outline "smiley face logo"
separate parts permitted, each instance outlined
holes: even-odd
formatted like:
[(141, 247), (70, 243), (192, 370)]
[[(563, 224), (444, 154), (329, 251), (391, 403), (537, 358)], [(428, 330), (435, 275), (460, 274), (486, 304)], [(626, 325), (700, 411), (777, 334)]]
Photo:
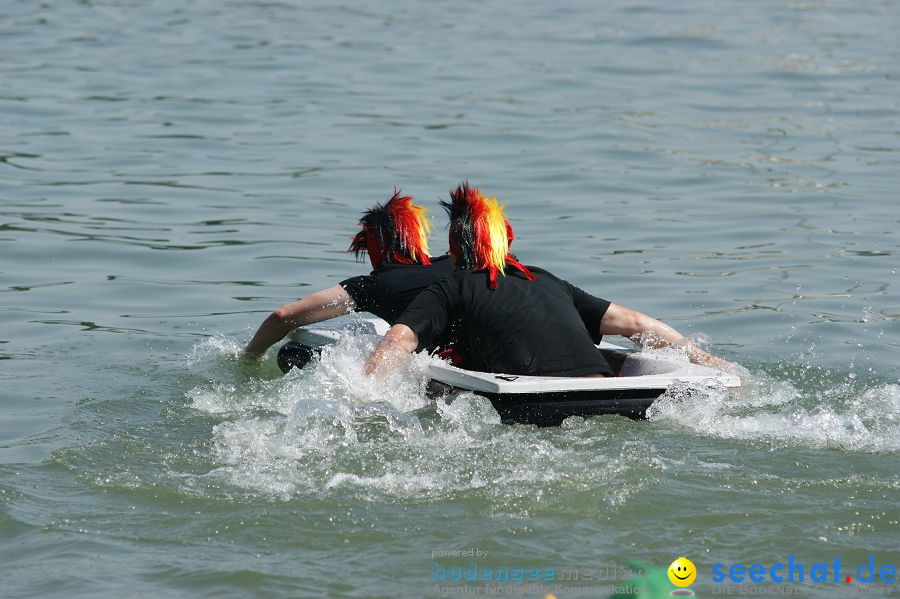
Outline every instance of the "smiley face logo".
[(684, 557), (678, 557), (670, 566), (667, 572), (670, 580), (675, 586), (682, 587), (687, 587), (695, 580), (697, 571), (693, 563)]

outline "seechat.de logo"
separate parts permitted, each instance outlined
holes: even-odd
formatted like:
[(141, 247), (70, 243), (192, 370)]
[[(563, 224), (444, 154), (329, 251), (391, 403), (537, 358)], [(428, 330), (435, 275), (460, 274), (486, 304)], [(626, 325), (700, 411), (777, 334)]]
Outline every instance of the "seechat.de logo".
[[(837, 583), (841, 582), (850, 583), (855, 580), (860, 583), (873, 582), (877, 577), (882, 583), (889, 584), (896, 580), (896, 568), (890, 564), (884, 564), (876, 568), (874, 555), (869, 555), (869, 561), (853, 569), (842, 572), (840, 559), (835, 557), (832, 563), (814, 563), (809, 567), (795, 560), (793, 554), (788, 554), (787, 564), (775, 563), (770, 566), (756, 563), (746, 566), (740, 563), (734, 563), (727, 567), (719, 562), (712, 566), (712, 582), (721, 584), (727, 579), (733, 583), (761, 583), (771, 581), (776, 583), (789, 582)], [(855, 579), (847, 572), (851, 572), (856, 575)]]

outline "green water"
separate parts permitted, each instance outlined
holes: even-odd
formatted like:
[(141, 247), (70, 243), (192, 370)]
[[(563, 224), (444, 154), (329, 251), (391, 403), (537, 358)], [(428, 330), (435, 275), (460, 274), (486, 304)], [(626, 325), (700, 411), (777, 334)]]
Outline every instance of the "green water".
[[(443, 568), (524, 568), (608, 571), (635, 559), (661, 569), (683, 554), (697, 565), (697, 596), (723, 591), (713, 580), (713, 565), (787, 563), (789, 553), (807, 568), (804, 582), (750, 584), (743, 590), (788, 589), (819, 597), (896, 597), (896, 584), (859, 581), (857, 565), (900, 565), (900, 403), (897, 185), (900, 181), (898, 2), (781, 2), (351, 3), (0, 2), (0, 561), (0, 597), (432, 597), (466, 584), (433, 580)], [(445, 220), (436, 203), (464, 178), (506, 203), (521, 261), (539, 265), (603, 297), (661, 318), (752, 373), (743, 391), (671, 389), (644, 423), (613, 417), (569, 420), (559, 429), (501, 425), (487, 402), (471, 395), (436, 403), (423, 398), (423, 361), (401, 379), (382, 386), (359, 373), (371, 338), (346, 339), (313, 368), (282, 378), (271, 354), (258, 366), (242, 363), (234, 356), (271, 309), (366, 270), (345, 252), (360, 212), (400, 187), (432, 210), (434, 254), (446, 250)], [(851, 581), (814, 586), (809, 569), (837, 558)], [(510, 594), (543, 597), (543, 589), (522, 580)], [(561, 598), (606, 596), (596, 589), (555, 591)]]

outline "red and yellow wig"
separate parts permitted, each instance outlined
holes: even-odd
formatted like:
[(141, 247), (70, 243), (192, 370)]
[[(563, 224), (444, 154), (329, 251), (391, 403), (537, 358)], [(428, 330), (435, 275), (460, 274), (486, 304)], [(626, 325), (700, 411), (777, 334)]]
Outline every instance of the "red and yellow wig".
[(513, 230), (503, 215), (504, 206), (498, 204), (496, 198), (486, 198), (479, 189), (470, 187), (467, 181), (449, 194), (452, 201), (441, 203), (448, 213), (450, 219), (449, 238), (450, 248), (456, 259), (458, 269), (470, 270), (485, 269), (489, 272), (490, 289), (497, 289), (497, 274), (505, 275), (506, 265), (519, 269), (529, 280), (534, 280), (533, 274), (509, 253), (509, 248), (514, 238)]
[(430, 231), (430, 226), (423, 207), (412, 204), (413, 198), (409, 196), (401, 196), (397, 189), (385, 205), (378, 204), (364, 213), (359, 223), (362, 228), (353, 239), (349, 249), (360, 259), (362, 252), (367, 252), (373, 268), (384, 262), (390, 263), (431, 265), (427, 243), (427, 235)]

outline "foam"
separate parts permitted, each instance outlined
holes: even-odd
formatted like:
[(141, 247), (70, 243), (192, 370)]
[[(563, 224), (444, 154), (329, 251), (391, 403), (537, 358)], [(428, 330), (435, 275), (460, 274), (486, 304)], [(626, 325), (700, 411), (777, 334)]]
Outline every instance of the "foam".
[[(650, 410), (651, 428), (619, 418), (568, 418), (561, 427), (504, 426), (488, 400), (470, 393), (460, 393), (451, 400), (426, 400), (427, 366), (436, 358), (413, 355), (408, 369), (382, 380), (362, 375), (363, 364), (378, 338), (366, 335), (349, 335), (324, 351), (305, 368), (271, 380), (232, 370), (233, 381), (210, 382), (191, 389), (185, 396), (192, 409), (222, 418), (213, 428), (210, 460), (216, 465), (202, 478), (211, 480), (210, 490), (229, 485), (246, 492), (287, 500), (300, 496), (352, 495), (363, 501), (430, 502), (460, 496), (486, 503), (491, 512), (517, 516), (543, 509), (584, 513), (597, 501), (622, 506), (657, 481), (668, 467), (654, 443), (661, 426), (683, 435), (695, 434), (755, 444), (893, 452), (900, 447), (900, 386), (887, 383), (866, 387), (861, 381), (798, 366), (775, 366), (776, 374), (743, 371), (748, 384), (737, 393), (712, 383), (704, 386), (674, 385)], [(203, 343), (211, 355), (229, 356), (234, 345), (216, 340)], [(647, 350), (670, 359), (687, 360), (681, 349)]]
[(765, 442), (780, 446), (799, 446), (882, 452), (900, 450), (900, 385), (886, 383), (865, 389), (850, 383), (834, 383), (827, 387), (803, 391), (786, 381), (759, 374), (738, 392), (730, 392), (719, 385), (691, 386), (679, 383), (670, 388), (649, 410), (648, 415), (652, 421), (677, 423), (700, 434), (723, 438)]
[[(200, 384), (185, 395), (192, 409), (227, 418), (212, 428), (212, 459), (217, 466), (203, 476), (209, 488), (220, 488), (223, 482), (246, 491), (285, 500), (301, 495), (324, 496), (349, 493), (365, 501), (439, 502), (454, 494), (473, 495), (496, 506), (498, 513), (519, 514), (562, 499), (546, 486), (563, 489), (574, 482), (578, 488), (605, 485), (641, 459), (646, 450), (623, 449), (622, 445), (605, 446), (603, 436), (588, 432), (598, 424), (575, 417), (556, 429), (503, 425), (487, 399), (465, 392), (451, 400), (426, 401), (427, 366), (436, 358), (421, 355), (413, 356), (408, 370), (381, 381), (362, 374), (363, 364), (377, 339), (358, 335), (345, 337), (304, 368), (276, 380), (251, 379), (238, 382)], [(618, 504), (641, 486), (618, 486), (624, 490), (600, 499)]]
[(187, 365), (190, 368), (202, 362), (212, 356), (222, 356), (235, 359), (241, 355), (244, 346), (237, 341), (219, 333), (215, 334), (192, 347), (192, 348), (186, 359)]

